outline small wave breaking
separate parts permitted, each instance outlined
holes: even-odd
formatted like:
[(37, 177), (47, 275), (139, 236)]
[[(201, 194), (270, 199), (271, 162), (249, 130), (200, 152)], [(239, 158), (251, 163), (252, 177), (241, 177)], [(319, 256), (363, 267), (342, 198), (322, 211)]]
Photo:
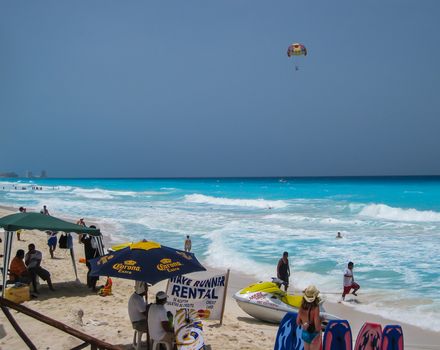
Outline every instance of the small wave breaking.
[(236, 199), (220, 197), (216, 197), (208, 196), (200, 194), (193, 194), (189, 195), (185, 195), (185, 202), (189, 203), (208, 204), (226, 206), (231, 206), (248, 207), (264, 209), (278, 209), (287, 207), (288, 205), (285, 201), (279, 200), (274, 200), (274, 201), (262, 199)]
[(440, 213), (433, 211), (422, 211), (414, 209), (410, 209), (396, 208), (388, 206), (384, 204), (370, 204), (363, 208), (359, 213), (359, 215), (373, 218), (389, 220), (397, 221), (414, 222), (440, 222)]

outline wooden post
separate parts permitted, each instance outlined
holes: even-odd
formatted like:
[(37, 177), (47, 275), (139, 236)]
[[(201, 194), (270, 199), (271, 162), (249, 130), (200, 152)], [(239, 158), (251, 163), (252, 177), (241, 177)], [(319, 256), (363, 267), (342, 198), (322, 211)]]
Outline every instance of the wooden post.
[[(22, 338), (23, 338), (22, 334), (27, 338), (16, 322), (12, 317), (9, 312), (8, 308), (16, 309), (15, 310), (33, 318), (40, 322), (41, 322), (58, 329), (63, 332), (69, 334), (86, 342), (96, 349), (122, 350), (121, 346), (117, 346), (109, 344), (99, 339), (92, 337), (85, 333), (79, 331), (71, 327), (42, 314), (28, 308), (22, 305), (13, 302), (3, 298), (0, 298), (0, 306), (3, 311), (8, 318), (8, 319)], [(31, 350), (38, 349), (29, 341), (28, 345)], [(14, 326), (14, 322), (18, 328), (18, 329)]]
[(31, 341), (20, 327), (13, 317), (8, 308), (2, 305), (0, 307), (11, 324), (18, 334), (23, 340), (29, 348), (29, 349), (33, 350), (37, 350), (37, 348)]
[(223, 321), (223, 319), (225, 307), (226, 298), (227, 294), (228, 281), (229, 279), (230, 269), (228, 269), (226, 274), (225, 287), (223, 298), (222, 309), (221, 317), (220, 321), (220, 325), (222, 325)]

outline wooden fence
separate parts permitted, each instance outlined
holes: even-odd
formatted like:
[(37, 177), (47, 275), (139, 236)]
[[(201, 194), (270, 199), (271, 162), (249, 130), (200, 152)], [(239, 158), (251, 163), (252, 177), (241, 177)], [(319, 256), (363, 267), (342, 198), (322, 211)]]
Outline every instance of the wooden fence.
[(22, 339), (31, 350), (37, 350), (37, 348), (25, 333), (20, 327), (10, 312), (9, 308), (13, 309), (37, 320), (40, 321), (82, 340), (85, 342), (71, 349), (72, 350), (78, 350), (83, 349), (90, 345), (91, 350), (105, 349), (112, 350), (122, 350), (123, 348), (119, 346), (112, 345), (79, 331), (62, 323), (21, 305), (0, 297), (0, 307), (11, 324)]

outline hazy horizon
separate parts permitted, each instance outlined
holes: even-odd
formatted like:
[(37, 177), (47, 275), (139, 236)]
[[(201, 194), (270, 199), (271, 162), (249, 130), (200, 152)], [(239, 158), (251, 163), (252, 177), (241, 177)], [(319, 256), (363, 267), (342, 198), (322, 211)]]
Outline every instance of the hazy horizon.
[[(262, 1), (204, 3), (197, 1), (159, 3), (98, 1), (45, 1), (35, 2), (4, 2), (0, 14), (0, 38), (3, 53), (0, 57), (0, 109), (2, 133), (0, 140), (0, 172), (14, 171), (23, 176), (29, 170), (36, 174), (45, 169), (50, 177), (168, 178), (326, 176), (439, 176), (440, 84), (440, 20), (440, 2), (433, 0), (415, 2), (410, 0), (358, 3), (345, 0), (336, 3), (279, 1), (276, 5)], [(298, 41), (308, 48), (307, 57), (287, 58), (287, 46)]]

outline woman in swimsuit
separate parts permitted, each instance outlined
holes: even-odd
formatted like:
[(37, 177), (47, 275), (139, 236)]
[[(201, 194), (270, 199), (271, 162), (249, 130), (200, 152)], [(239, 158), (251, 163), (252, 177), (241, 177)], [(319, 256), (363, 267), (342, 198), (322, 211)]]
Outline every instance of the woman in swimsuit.
[(302, 329), (302, 339), (304, 342), (304, 350), (319, 350), (322, 344), (321, 333), (321, 321), (319, 313), (319, 304), (320, 300), (318, 296), (320, 291), (315, 286), (311, 285), (304, 290), (304, 294), (297, 318), (296, 322)]

